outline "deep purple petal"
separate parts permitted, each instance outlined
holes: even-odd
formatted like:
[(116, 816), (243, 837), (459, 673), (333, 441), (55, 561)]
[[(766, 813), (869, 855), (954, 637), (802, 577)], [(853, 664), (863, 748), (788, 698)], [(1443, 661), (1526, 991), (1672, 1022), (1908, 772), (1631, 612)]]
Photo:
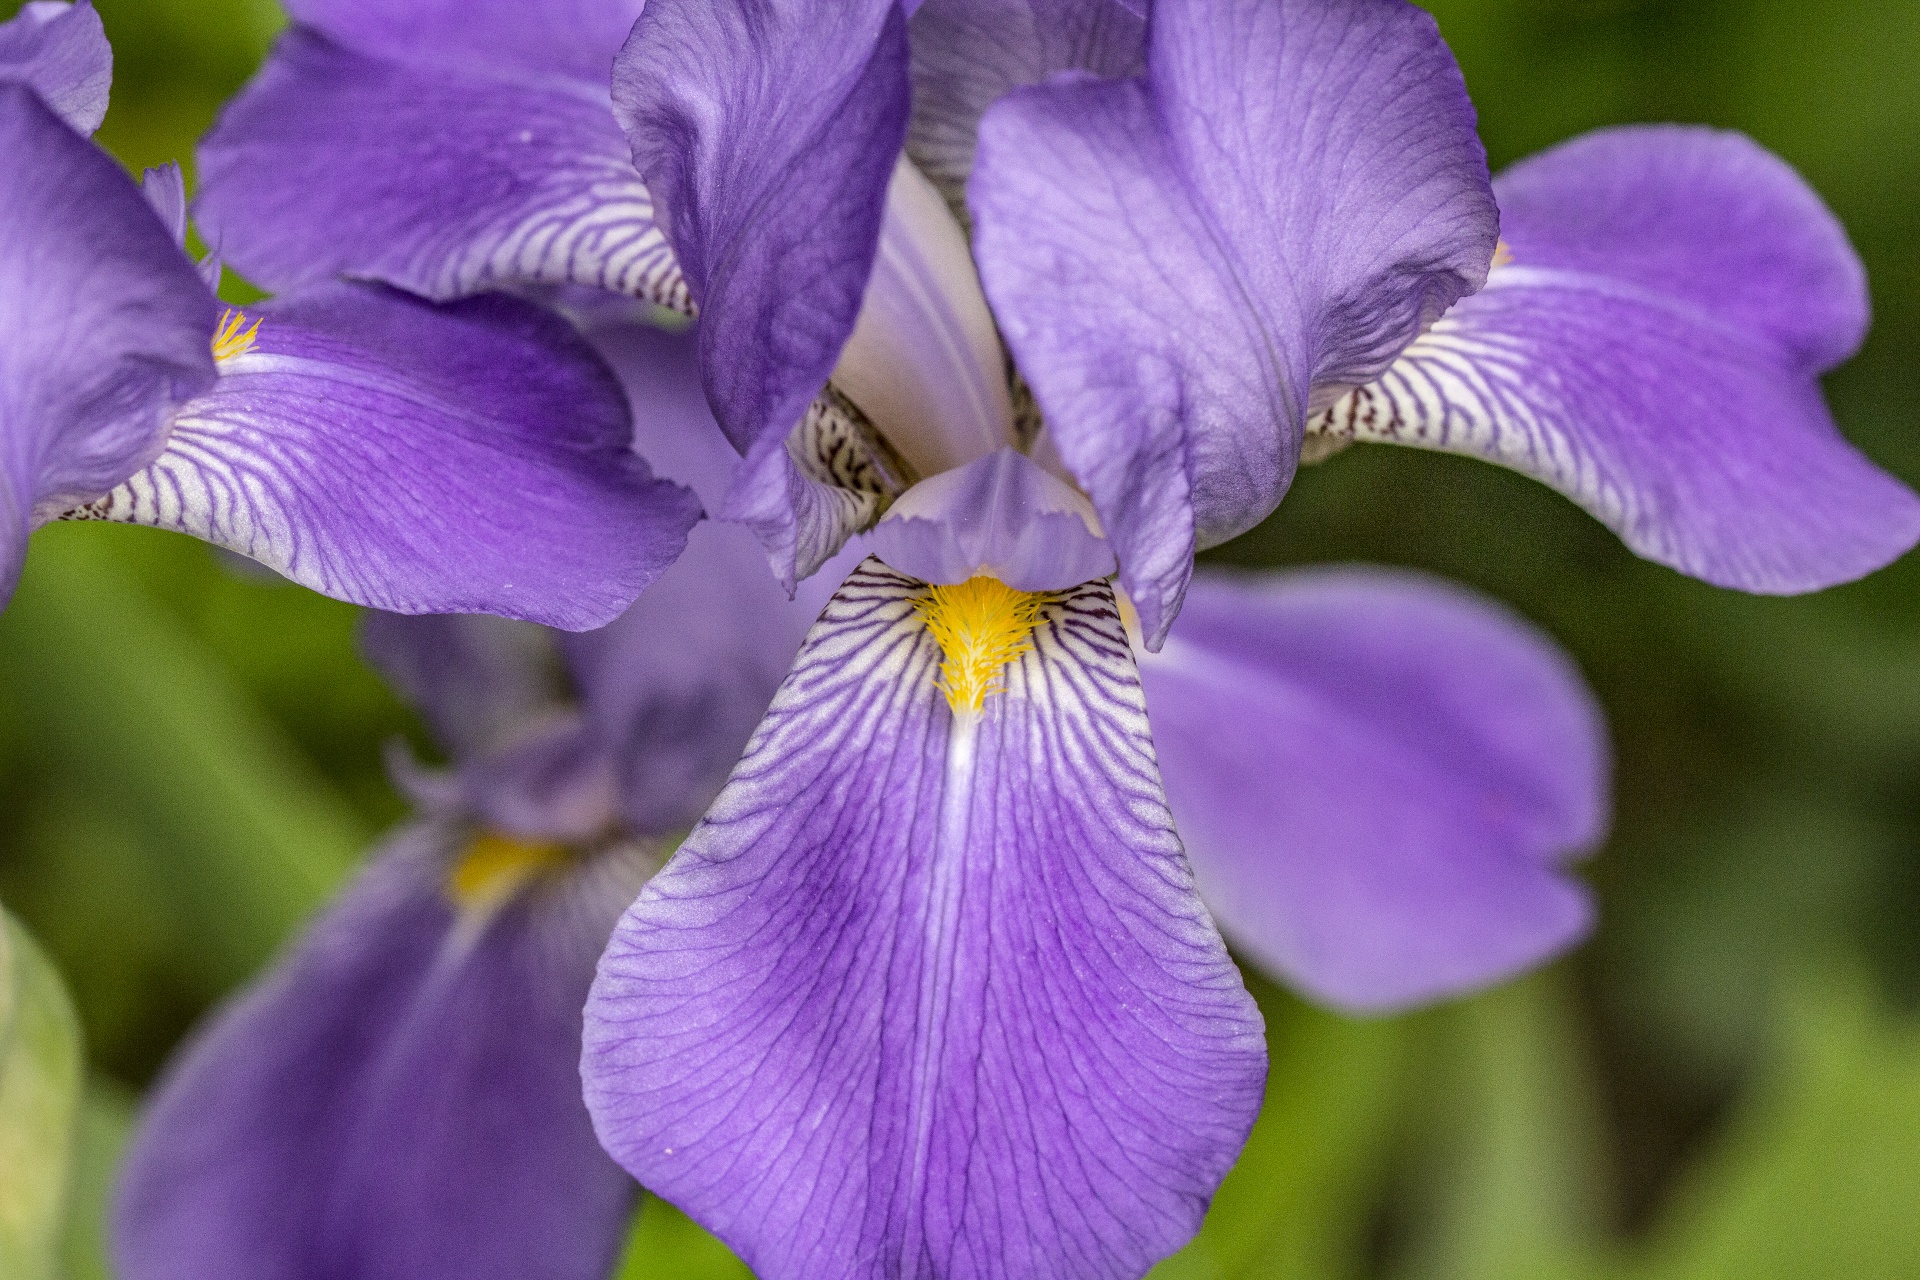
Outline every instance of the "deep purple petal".
[(518, 283), (576, 284), (610, 289), (683, 311), (689, 307), (684, 283), (604, 97), (544, 83), (525, 83), (464, 70), (411, 68), (336, 47), (310, 32), (295, 30), (283, 38), (266, 67), (227, 109), (200, 149), (202, 189), (196, 211), (208, 240), (250, 278), (281, 291), (345, 275), (378, 279), (442, 300)]
[(904, 137), (909, 99), (905, 18), (891, 0), (651, 0), (615, 65), (613, 103), (702, 315), (699, 335), (706, 388), (716, 416), (738, 449), (762, 458), (766, 444), (786, 439), (825, 383), (855, 322), (875, 254), (887, 186)]
[(375, 611), (362, 617), (360, 648), (377, 671), (422, 715), (444, 749), (458, 757), (474, 756), (504, 744), (517, 728), (563, 704), (564, 677), (549, 633), (530, 624), (486, 615), (402, 615)]
[(614, 56), (640, 13), (644, 0), (542, 0), (536, 6), (517, 0), (290, 0), (285, 7), (293, 20), (326, 33), (341, 44), (394, 60), (422, 66), (461, 67), (503, 77), (523, 78), (549, 76), (578, 81), (582, 86), (605, 92)]
[(217, 386), (180, 412), (157, 461), (89, 511), (99, 517), (178, 529), (251, 557), (318, 591), (393, 612), (489, 612), (573, 630), (603, 625), (619, 614), (679, 553), (700, 509), (690, 492), (653, 476), (631, 446), (628, 406), (611, 374), (561, 318), (499, 295), (439, 308), (378, 286), (331, 285), (264, 305), (257, 348), (225, 363)]
[(1719, 585), (1765, 593), (1805, 592), (1856, 578), (1896, 558), (1920, 540), (1920, 500), (1850, 446), (1833, 424), (1814, 375), (1854, 349), (1867, 320), (1859, 266), (1831, 214), (1786, 166), (1740, 136), (1672, 126), (1605, 131), (1523, 164), (1499, 182), (1512, 264), (1496, 269), (1483, 293), (1462, 301), (1379, 380), (1332, 407), (1312, 425), (1326, 436), (1415, 445), (1483, 457), (1539, 478), (1583, 505), (1641, 555)]
[(1108, 78), (1131, 76), (1145, 70), (1146, 21), (1122, 0), (929, 0), (913, 12), (910, 26), (914, 101), (907, 143), (908, 154), (957, 209), (972, 169), (978, 124), (987, 107), (1015, 88), (1042, 83), (1059, 72), (1077, 70)]
[(1369, 381), (1443, 308), (1480, 285), (1495, 248), (1496, 218), (1481, 147), (1459, 72), (1430, 17), (1400, 0), (1161, 0), (1153, 8), (1146, 80), (1099, 82), (1080, 77), (1014, 93), (987, 112), (969, 193), (983, 278), (1007, 339), (1046, 416), (1063, 459), (1098, 507), (1150, 642), (1156, 645), (1176, 612), (1195, 548), (1240, 533), (1271, 511), (1292, 479), (1312, 388)]
[[(708, 520), (690, 532), (686, 551), (623, 617), (601, 630), (563, 638), (564, 649), (590, 719), (619, 771), (626, 819), (638, 831), (664, 835), (688, 830), (718, 794), (834, 585), (858, 562), (858, 552), (847, 552), (790, 599), (767, 571), (762, 547), (749, 530)], [(694, 337), (630, 325), (596, 331), (593, 341), (621, 378), (635, 407), (636, 443), (662, 474), (689, 484), (703, 497), (725, 493), (741, 462), (716, 425), (703, 397)]]
[(1091, 583), (1050, 603), (1031, 652), (1011, 666), (968, 731), (935, 685), (941, 653), (912, 605), (924, 588), (869, 559), (835, 596), (720, 801), (620, 923), (588, 1002), (586, 1093), (602, 1142), (645, 1183), (717, 1232), (766, 1280), (1134, 1277), (1189, 1238), (1251, 1125), (1265, 1070), (1259, 1017), (1199, 902), (1161, 797), (1133, 663), (1109, 588)]
[(927, 582), (956, 584), (985, 573), (1020, 591), (1060, 590), (1114, 574), (1116, 567), (1111, 547), (1088, 526), (1092, 511), (1077, 492), (1010, 447), (914, 486), (873, 530), (868, 544), (889, 566)]
[(428, 1280), (602, 1280), (626, 1232), (634, 1188), (596, 1143), (578, 1088), (580, 1011), (599, 949), (637, 873), (615, 874), (612, 857), (574, 876), (539, 882), (487, 920), (456, 914), (442, 886), (460, 844), (452, 831), (429, 824), (401, 836), (276, 968), (205, 1027), (170, 1068), (151, 1102), (122, 1172), (115, 1229), (118, 1272), (127, 1280), (204, 1280), (215, 1275), (275, 1280), (349, 1280), (380, 1275)]
[(55, 114), (76, 130), (89, 136), (100, 127), (108, 108), (112, 77), (112, 49), (90, 0), (71, 5), (57, 0), (29, 0), (12, 20), (0, 24), (0, 81), (28, 84)]
[(1601, 714), (1575, 668), (1545, 636), (1481, 598), (1417, 575), (1340, 569), (1260, 576), (1196, 575), (1179, 621), (1162, 654), (1143, 659), (1142, 671), (1168, 794), (1208, 903), (1237, 948), (1317, 999), (1354, 1012), (1394, 1009), (1487, 985), (1549, 957), (1582, 936), (1592, 916), (1587, 894), (1560, 866), (1597, 843), (1607, 824), (1608, 752)]
[(77, 135), (25, 86), (0, 83), (0, 224), (6, 236), (0, 251), (0, 521), (0, 604), (10, 595), (22, 564), (30, 526), (105, 493), (154, 456), (174, 407), (214, 382), (214, 366), (209, 344), (216, 320), (216, 302), (128, 176), (94, 145)]

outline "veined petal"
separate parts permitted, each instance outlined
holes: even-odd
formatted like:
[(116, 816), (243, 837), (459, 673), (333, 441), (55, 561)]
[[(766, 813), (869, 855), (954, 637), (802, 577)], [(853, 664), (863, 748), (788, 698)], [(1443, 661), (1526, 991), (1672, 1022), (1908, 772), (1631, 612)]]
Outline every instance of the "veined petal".
[(1402, 572), (1339, 569), (1272, 575), (1197, 574), (1178, 623), (1164, 650), (1141, 664), (1169, 798), (1208, 904), (1240, 951), (1321, 1001), (1355, 1012), (1394, 1009), (1484, 986), (1542, 961), (1580, 938), (1592, 919), (1588, 895), (1561, 864), (1596, 844), (1607, 824), (1608, 752), (1601, 714), (1572, 664), (1542, 635), (1488, 602), (1445, 584)]
[(410, 67), (339, 47), (299, 28), (284, 36), (267, 65), (223, 115), (200, 149), (202, 188), (196, 211), (208, 239), (253, 280), (282, 291), (345, 275), (382, 280), (441, 301), (514, 284), (578, 284), (623, 293), (683, 312), (692, 308), (685, 284), (604, 94), (561, 83), (524, 82), (463, 69)]
[(614, 57), (639, 14), (645, 0), (543, 0), (538, 6), (515, 0), (288, 0), (286, 8), (293, 21), (324, 32), (338, 43), (399, 62), (423, 66), (453, 66), (505, 78), (556, 77), (604, 93)]
[(1073, 489), (1012, 448), (1004, 448), (989, 457), (928, 479), (910, 489), (873, 531), (868, 544), (889, 566), (929, 583), (958, 584), (985, 573), (1020, 591), (1054, 591), (1112, 575), (1117, 568), (1111, 548), (1097, 532), (1098, 522), (1089, 503)]
[(1547, 482), (1606, 523), (1638, 554), (1718, 585), (1765, 593), (1795, 593), (1857, 578), (1901, 555), (1920, 538), (1920, 499), (1857, 452), (1837, 431), (1814, 375), (1852, 350), (1865, 327), (1867, 306), (1858, 264), (1832, 216), (1787, 167), (1742, 137), (1699, 129), (1659, 127), (1605, 131), (1523, 163), (1498, 183), (1512, 263), (1495, 270), (1483, 292), (1458, 304), (1378, 381), (1331, 407), (1311, 425), (1323, 437), (1408, 444), (1483, 457)]
[(30, 86), (55, 114), (80, 133), (91, 135), (101, 126), (108, 108), (112, 76), (112, 51), (99, 17), (88, 0), (71, 5), (58, 0), (29, 0), (10, 21), (0, 24), (0, 82), (20, 82)]
[(1149, 72), (1143, 81), (1064, 80), (1010, 94), (986, 114), (969, 195), (983, 280), (1005, 335), (1040, 404), (1065, 463), (1097, 506), (1151, 646), (1159, 643), (1178, 608), (1195, 548), (1241, 533), (1272, 510), (1292, 480), (1313, 388), (1368, 382), (1448, 305), (1482, 284), (1498, 229), (1483, 155), (1460, 74), (1430, 17), (1401, 0), (1157, 0), (1150, 23)]
[(379, 287), (343, 283), (263, 305), (257, 346), (225, 363), (217, 386), (181, 411), (156, 462), (79, 515), (175, 528), (249, 556), (318, 591), (395, 612), (489, 612), (573, 630), (602, 625), (615, 617), (677, 557), (700, 510), (691, 493), (653, 476), (630, 446), (630, 418), (618, 384), (565, 322), (538, 307), (497, 296), (439, 308)]
[(973, 166), (977, 128), (986, 108), (1015, 88), (1042, 83), (1061, 71), (1080, 70), (1108, 79), (1132, 76), (1145, 70), (1146, 20), (1123, 0), (929, 0), (913, 12), (910, 27), (914, 102), (906, 151), (960, 216), (964, 217), (965, 187)]
[(597, 955), (617, 912), (644, 872), (614, 853), (581, 871), (538, 878), (483, 919), (462, 913), (450, 898), (463, 842), (452, 830), (429, 823), (401, 836), (273, 971), (203, 1029), (170, 1068), (154, 1096), (123, 1168), (115, 1222), (118, 1273), (128, 1280), (204, 1280), (215, 1275), (298, 1279), (401, 1275), (413, 1280), (601, 1280), (611, 1269), (629, 1220), (635, 1188), (597, 1145), (579, 1094), (577, 1054), (581, 1007)]
[(126, 173), (89, 141), (75, 134), (26, 86), (0, 83), (0, 223), (7, 231), (0, 257), (0, 513), (0, 604), (10, 595), (22, 565), (30, 527), (74, 505), (98, 498), (155, 456), (174, 408), (215, 381), (210, 341), (216, 323), (217, 303)]
[(705, 384), (719, 421), (741, 453), (766, 460), (768, 445), (786, 439), (823, 387), (855, 323), (875, 256), (887, 187), (904, 136), (909, 99), (905, 18), (891, 0), (650, 0), (615, 66), (613, 102), (702, 316), (699, 333)]
[(914, 602), (926, 588), (869, 559), (835, 596), (716, 807), (621, 921), (591, 993), (583, 1070), (598, 1134), (624, 1166), (726, 1239), (765, 1280), (1133, 1278), (1189, 1238), (1251, 1125), (1265, 1074), (1260, 1020), (1198, 899), (1161, 796), (1133, 662), (1110, 589), (1097, 582), (1056, 596), (982, 711), (956, 716), (936, 683), (943, 656)]

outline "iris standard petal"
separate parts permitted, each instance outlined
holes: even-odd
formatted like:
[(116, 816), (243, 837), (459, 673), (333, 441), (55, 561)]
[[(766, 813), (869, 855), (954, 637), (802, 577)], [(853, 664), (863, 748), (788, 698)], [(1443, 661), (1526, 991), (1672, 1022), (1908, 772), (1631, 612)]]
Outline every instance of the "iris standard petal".
[(76, 134), (26, 86), (0, 83), (0, 226), (6, 227), (6, 246), (0, 250), (0, 604), (9, 596), (18, 577), (31, 527), (78, 503), (92, 501), (128, 477), (159, 450), (173, 408), (215, 381), (211, 342), (218, 305), (127, 174), (90, 142)]
[(937, 684), (942, 653), (914, 603), (927, 589), (869, 559), (836, 594), (717, 805), (619, 924), (589, 999), (584, 1065), (588, 1102), (603, 1142), (637, 1177), (717, 1232), (766, 1280), (1133, 1278), (1189, 1238), (1250, 1128), (1265, 1074), (1260, 1018), (1198, 899), (1161, 796), (1133, 663), (1110, 589), (1096, 582), (1058, 596), (982, 711), (955, 716)]
[(738, 449), (757, 460), (780, 448), (824, 385), (855, 322), (875, 255), (888, 181), (904, 137), (909, 98), (905, 18), (892, 0), (651, 0), (615, 64), (612, 100), (702, 316), (699, 335), (706, 389), (719, 421)]
[(577, 1053), (581, 1007), (597, 954), (637, 874), (588, 873), (536, 884), (484, 921), (461, 915), (443, 887), (459, 848), (451, 830), (429, 823), (399, 837), (274, 970), (202, 1030), (162, 1079), (122, 1171), (114, 1226), (118, 1272), (126, 1280), (203, 1280), (211, 1276), (322, 1280), (394, 1275), (419, 1280), (598, 1280), (608, 1274), (626, 1230), (635, 1189), (597, 1144), (580, 1098)]
[(29, 0), (11, 20), (0, 24), (0, 82), (19, 82), (30, 86), (55, 114), (83, 134), (91, 135), (101, 126), (108, 108), (112, 77), (112, 51), (99, 17), (88, 0), (69, 5), (58, 0)]
[(544, 0), (537, 6), (511, 0), (287, 0), (286, 11), (294, 21), (323, 32), (341, 44), (400, 62), (467, 68), (504, 78), (562, 78), (604, 92), (614, 56), (641, 11), (644, 0)]
[(985, 573), (1020, 591), (1052, 591), (1111, 576), (1117, 569), (1111, 547), (1095, 532), (1098, 522), (1088, 502), (1073, 489), (1010, 447), (956, 470), (945, 472), (913, 487), (874, 529), (868, 544), (889, 566), (929, 583), (956, 584)]
[(1541, 961), (1577, 940), (1591, 920), (1589, 896), (1562, 865), (1599, 841), (1607, 822), (1609, 757), (1601, 714), (1572, 664), (1550, 641), (1507, 612), (1458, 588), (1404, 572), (1337, 569), (1260, 576), (1197, 575), (1178, 623), (1163, 652), (1141, 660), (1169, 800), (1209, 905), (1240, 952), (1322, 1001), (1353, 1012), (1395, 1009), (1486, 985)]
[(202, 190), (195, 209), (203, 232), (228, 260), (261, 284), (283, 291), (343, 276), (379, 279), (442, 300), (521, 283), (576, 284), (612, 290), (685, 312), (690, 307), (684, 283), (600, 86), (519, 80), (458, 68), (413, 67), (340, 47), (298, 28), (283, 37), (265, 68), (227, 109), (200, 148)]
[(1920, 499), (1857, 452), (1836, 430), (1814, 376), (1856, 347), (1867, 321), (1861, 270), (1837, 223), (1792, 171), (1743, 137), (1701, 129), (1656, 126), (1593, 134), (1517, 167), (1498, 184), (1511, 263), (1494, 271), (1485, 290), (1455, 307), (1378, 381), (1328, 409), (1312, 426), (1323, 437), (1408, 444), (1483, 457), (1546, 481), (1607, 524), (1638, 554), (1718, 585), (1765, 593), (1805, 592), (1862, 576), (1902, 554), (1920, 538)]
[(1444, 308), (1481, 284), (1495, 248), (1496, 218), (1482, 150), (1459, 71), (1430, 17), (1400, 0), (1157, 0), (1151, 21), (1148, 75), (1142, 81), (1067, 80), (1010, 94), (986, 114), (969, 197), (985, 290), (1068, 467), (1097, 506), (1151, 645), (1158, 644), (1177, 609), (1195, 550), (1250, 528), (1280, 501), (1296, 466), (1311, 389), (1369, 381)]
[(454, 756), (472, 757), (503, 745), (516, 729), (565, 703), (565, 677), (547, 632), (531, 624), (485, 615), (403, 615), (374, 611), (362, 617), (359, 636), (362, 653), (396, 691), (423, 716), (441, 747)]
[(284, 298), (257, 309), (262, 323), (254, 349), (225, 361), (217, 386), (177, 414), (163, 452), (150, 467), (80, 514), (180, 530), (249, 556), (325, 594), (396, 612), (489, 612), (573, 630), (602, 625), (618, 615), (679, 553), (701, 510), (690, 492), (653, 476), (630, 446), (630, 418), (618, 383), (563, 319), (529, 304), (498, 296), (438, 307), (377, 286), (339, 284)]
[(1132, 77), (1145, 69), (1146, 19), (1123, 0), (929, 0), (914, 11), (910, 25), (913, 108), (906, 151), (959, 215), (964, 216), (965, 187), (973, 165), (978, 124), (987, 107), (1015, 88), (1043, 83), (1058, 72), (1078, 70), (1106, 78)]

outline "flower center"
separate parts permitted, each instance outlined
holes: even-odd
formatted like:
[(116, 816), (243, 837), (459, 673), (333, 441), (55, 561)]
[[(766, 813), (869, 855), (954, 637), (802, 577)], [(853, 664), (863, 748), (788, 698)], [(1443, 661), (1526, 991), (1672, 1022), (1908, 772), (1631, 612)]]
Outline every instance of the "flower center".
[(446, 894), (464, 914), (486, 913), (508, 901), (536, 877), (565, 865), (571, 857), (565, 845), (527, 841), (491, 830), (476, 837), (446, 879)]
[(915, 611), (940, 645), (944, 655), (938, 684), (956, 714), (981, 711), (988, 695), (1002, 691), (1005, 667), (1032, 648), (1032, 634), (1054, 593), (1018, 591), (989, 576), (977, 576), (957, 585), (930, 585), (926, 594), (914, 601)]
[(245, 313), (236, 309), (230, 309), (224, 312), (212, 340), (212, 351), (216, 362), (223, 363), (246, 354), (254, 347), (262, 320), (256, 318), (250, 327), (245, 327), (247, 319)]

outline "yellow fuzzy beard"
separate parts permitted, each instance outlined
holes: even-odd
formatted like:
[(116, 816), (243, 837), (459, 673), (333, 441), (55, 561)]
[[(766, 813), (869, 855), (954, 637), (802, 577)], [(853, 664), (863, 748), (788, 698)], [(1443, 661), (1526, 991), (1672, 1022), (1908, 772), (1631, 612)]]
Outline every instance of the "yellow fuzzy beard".
[(944, 652), (939, 685), (955, 714), (981, 711), (988, 695), (1001, 691), (1005, 667), (1032, 648), (1032, 633), (1041, 620), (1044, 607), (1053, 597), (1048, 593), (1021, 592), (1009, 587), (990, 576), (977, 576), (959, 585), (933, 585), (913, 606)]

